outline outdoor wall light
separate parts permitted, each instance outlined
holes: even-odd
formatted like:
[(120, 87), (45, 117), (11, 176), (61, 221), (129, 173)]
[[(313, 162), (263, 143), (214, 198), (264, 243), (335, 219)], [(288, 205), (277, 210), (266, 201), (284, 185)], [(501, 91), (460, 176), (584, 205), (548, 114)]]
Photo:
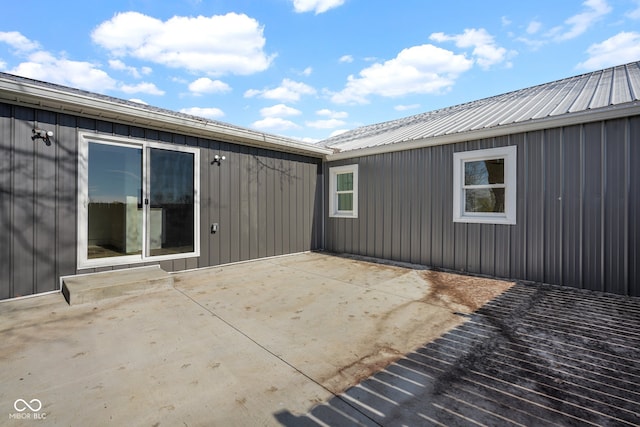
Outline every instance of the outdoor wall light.
[(51, 141), (50, 138), (54, 135), (52, 131), (46, 131), (41, 129), (37, 129), (35, 128), (33, 129), (32, 130), (32, 140), (34, 141), (37, 139), (42, 139), (47, 146), (51, 145)]
[(212, 164), (216, 164), (220, 166), (222, 161), (225, 160), (225, 156), (221, 156), (217, 154), (214, 157), (212, 162), (210, 163)]

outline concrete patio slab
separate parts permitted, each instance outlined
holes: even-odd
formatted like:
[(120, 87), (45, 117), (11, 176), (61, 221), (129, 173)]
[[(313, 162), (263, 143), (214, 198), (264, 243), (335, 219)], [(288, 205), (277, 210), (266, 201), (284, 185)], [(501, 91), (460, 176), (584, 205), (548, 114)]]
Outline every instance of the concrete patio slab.
[(192, 426), (278, 425), (277, 413), (303, 414), (401, 357), (466, 321), (457, 312), (470, 312), (510, 287), (511, 283), (487, 280), (379, 264), (315, 253), (310, 253), (174, 274), (174, 288), (69, 307), (60, 294), (0, 303), (0, 414), (3, 425), (31, 425), (35, 419), (43, 425), (77, 426), (106, 425)]

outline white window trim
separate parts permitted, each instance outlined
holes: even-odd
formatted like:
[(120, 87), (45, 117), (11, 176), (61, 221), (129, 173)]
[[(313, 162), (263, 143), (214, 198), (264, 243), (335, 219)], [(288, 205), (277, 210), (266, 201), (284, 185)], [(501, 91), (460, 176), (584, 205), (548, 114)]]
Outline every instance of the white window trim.
[[(192, 258), (200, 256), (200, 150), (196, 147), (178, 145), (96, 134), (79, 131), (78, 161), (77, 236), (77, 269), (101, 267), (160, 261), (176, 259)], [(143, 156), (148, 157), (146, 153), (148, 148), (156, 148), (174, 151), (194, 153), (194, 251), (186, 253), (156, 256), (147, 255), (142, 251), (141, 255), (134, 255), (89, 259), (87, 255), (88, 233), (87, 227), (88, 215), (88, 152), (89, 142), (105, 143), (110, 145), (140, 148), (143, 152)], [(149, 194), (149, 183), (147, 175), (143, 182), (143, 189), (145, 196)], [(146, 220), (143, 220), (142, 240), (146, 243)], [(145, 169), (149, 166), (145, 165)]]
[[(467, 223), (508, 224), (512, 225), (516, 223), (516, 199), (517, 177), (517, 146), (507, 146), (496, 148), (454, 153), (453, 157), (454, 161), (453, 174), (453, 221)], [(505, 213), (468, 213), (464, 211), (465, 207), (463, 186), (464, 182), (464, 163), (470, 161), (478, 161), (495, 159), (503, 158), (505, 162)]]
[[(353, 163), (352, 165), (348, 165), (329, 168), (329, 217), (356, 218), (358, 217), (358, 165)], [(353, 210), (349, 211), (338, 211), (337, 194), (337, 174), (353, 173)]]

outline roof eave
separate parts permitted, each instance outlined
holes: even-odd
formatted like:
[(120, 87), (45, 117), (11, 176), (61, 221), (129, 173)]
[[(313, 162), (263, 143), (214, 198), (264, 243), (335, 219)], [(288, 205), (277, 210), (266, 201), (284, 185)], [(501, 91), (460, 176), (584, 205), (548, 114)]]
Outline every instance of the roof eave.
[(143, 106), (137, 107), (75, 93), (70, 93), (51, 87), (44, 87), (26, 82), (16, 82), (12, 80), (0, 78), (0, 101), (98, 119), (143, 126), (163, 131), (174, 132), (221, 141), (271, 149), (321, 158), (334, 151), (320, 146), (317, 147), (290, 139), (247, 129), (228, 126), (195, 117), (191, 118), (172, 114), (168, 112), (147, 110)]
[(326, 155), (326, 161), (334, 161), (386, 153), (396, 152), (433, 146), (450, 144), (509, 135), (513, 134), (574, 125), (591, 122), (621, 118), (640, 114), (640, 100), (635, 102), (601, 108), (596, 110), (588, 110), (556, 116), (542, 118), (528, 121), (469, 131), (410, 140), (377, 146), (361, 148)]

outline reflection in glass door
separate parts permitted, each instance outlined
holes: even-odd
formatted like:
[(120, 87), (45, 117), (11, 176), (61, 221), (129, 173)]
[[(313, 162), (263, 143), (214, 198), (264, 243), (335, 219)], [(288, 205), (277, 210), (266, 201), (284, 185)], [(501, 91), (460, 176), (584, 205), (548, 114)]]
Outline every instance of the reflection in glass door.
[(194, 172), (195, 160), (195, 153), (149, 148), (149, 201), (148, 238), (148, 255), (155, 256), (194, 252), (195, 248), (194, 220), (195, 204)]
[(88, 268), (199, 256), (199, 148), (150, 142), (133, 142), (125, 138), (97, 136), (80, 132), (78, 175), (78, 267)]
[(117, 145), (110, 145), (92, 142), (88, 145), (88, 172), (87, 259), (91, 259), (141, 254), (143, 229), (142, 196), (142, 149)]

